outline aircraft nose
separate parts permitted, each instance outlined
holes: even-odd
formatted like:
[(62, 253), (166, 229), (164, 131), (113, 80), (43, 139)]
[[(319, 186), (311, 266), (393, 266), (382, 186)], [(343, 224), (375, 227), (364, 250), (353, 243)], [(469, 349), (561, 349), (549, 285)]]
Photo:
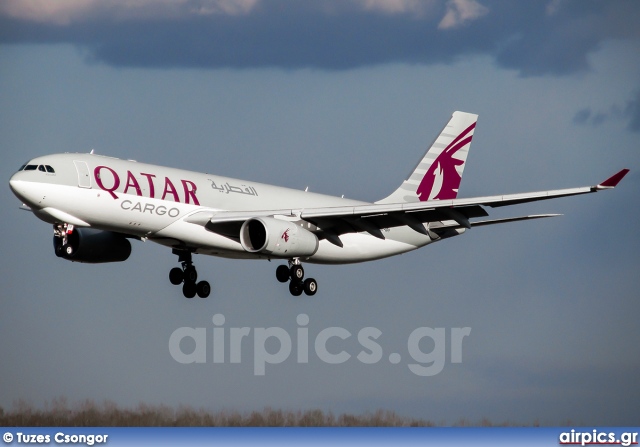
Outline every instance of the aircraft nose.
[(14, 194), (16, 193), (18, 186), (19, 180), (17, 180), (17, 174), (15, 174), (10, 178), (9, 183), (10, 188)]
[(10, 178), (9, 183), (10, 188), (15, 196), (21, 200), (26, 203), (28, 200), (28, 191), (27, 184), (22, 177), (21, 172), (16, 173)]

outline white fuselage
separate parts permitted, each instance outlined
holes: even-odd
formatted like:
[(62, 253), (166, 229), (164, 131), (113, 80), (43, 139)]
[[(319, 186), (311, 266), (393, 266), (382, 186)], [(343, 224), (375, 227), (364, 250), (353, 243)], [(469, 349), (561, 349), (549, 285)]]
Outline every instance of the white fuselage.
[[(276, 217), (283, 220), (300, 221), (300, 212), (309, 208), (350, 206), (368, 204), (363, 202), (224, 177), (118, 159), (92, 154), (56, 154), (37, 158), (28, 162), (33, 165), (47, 165), (53, 167), (54, 174), (37, 170), (19, 171), (10, 180), (12, 191), (41, 219), (51, 224), (64, 223), (117, 232), (148, 239), (167, 246), (189, 250), (195, 253), (234, 258), (274, 258), (263, 254), (247, 252), (238, 241), (209, 230), (203, 226), (186, 221), (189, 217), (202, 212), (283, 210)], [(363, 231), (341, 235), (342, 248), (322, 238), (315, 254), (303, 260), (314, 263), (350, 263), (377, 259), (410, 251), (431, 243), (432, 239), (405, 226), (383, 229), (384, 239), (377, 238)]]

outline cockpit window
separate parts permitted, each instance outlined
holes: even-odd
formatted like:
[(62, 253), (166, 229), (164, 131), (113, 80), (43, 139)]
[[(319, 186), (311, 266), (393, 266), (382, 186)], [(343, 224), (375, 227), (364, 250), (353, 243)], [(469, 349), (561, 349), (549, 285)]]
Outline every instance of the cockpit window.
[(33, 171), (37, 170), (51, 174), (55, 174), (55, 171), (53, 167), (49, 165), (41, 165), (29, 164), (25, 164), (20, 167), (19, 171)]

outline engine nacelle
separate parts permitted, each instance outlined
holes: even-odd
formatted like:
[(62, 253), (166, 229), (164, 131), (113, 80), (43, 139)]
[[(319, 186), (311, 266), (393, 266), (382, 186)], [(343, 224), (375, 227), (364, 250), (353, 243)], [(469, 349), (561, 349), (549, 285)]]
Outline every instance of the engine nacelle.
[(319, 243), (318, 238), (311, 232), (298, 226), (294, 223), (269, 217), (258, 217), (247, 220), (243, 223), (240, 233), (240, 239), (242, 246), (247, 252), (254, 253), (260, 253), (285, 258), (311, 256), (317, 251)]
[(122, 235), (117, 233), (88, 228), (75, 228), (72, 233), (67, 235), (67, 243), (63, 245), (62, 237), (55, 236), (53, 241), (54, 245), (55, 254), (59, 257), (75, 262), (90, 263), (97, 263), (118, 262), (125, 261), (130, 256), (131, 250), (131, 245), (128, 239)]

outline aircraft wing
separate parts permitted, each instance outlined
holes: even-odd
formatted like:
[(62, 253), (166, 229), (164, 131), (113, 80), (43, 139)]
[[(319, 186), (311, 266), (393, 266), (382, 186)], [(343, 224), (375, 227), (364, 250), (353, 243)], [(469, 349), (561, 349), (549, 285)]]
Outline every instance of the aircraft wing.
[(226, 212), (202, 212), (189, 216), (185, 221), (205, 226), (209, 230), (238, 240), (241, 225), (248, 219), (256, 217), (275, 216), (282, 216), (301, 219), (314, 225), (317, 237), (326, 239), (338, 246), (342, 245), (339, 238), (341, 234), (365, 231), (376, 237), (385, 239), (381, 229), (402, 226), (407, 226), (420, 233), (434, 237), (447, 237), (447, 232), (460, 227), (468, 228), (485, 225), (523, 220), (557, 216), (557, 214), (547, 214), (474, 222), (469, 219), (488, 216), (482, 206), (499, 207), (569, 196), (591, 193), (615, 187), (630, 170), (623, 169), (599, 184), (592, 186), (555, 190), (483, 197), (403, 203), (370, 204), (351, 206), (254, 211)]

